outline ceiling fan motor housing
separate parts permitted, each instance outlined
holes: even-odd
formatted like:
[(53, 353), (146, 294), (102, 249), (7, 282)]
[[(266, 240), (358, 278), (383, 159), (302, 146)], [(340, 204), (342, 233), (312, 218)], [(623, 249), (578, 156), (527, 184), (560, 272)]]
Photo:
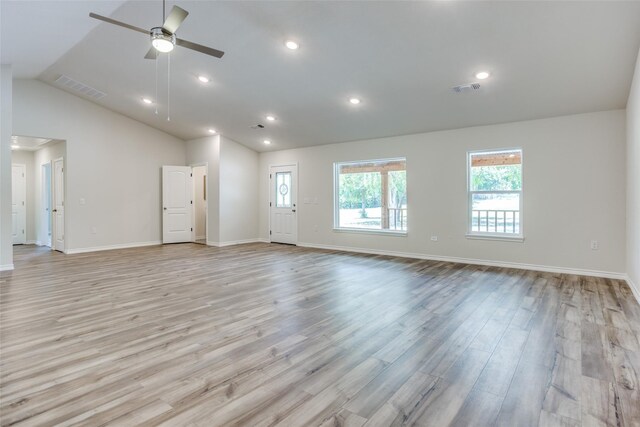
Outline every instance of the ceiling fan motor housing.
[(174, 34), (168, 33), (161, 27), (155, 27), (151, 29), (150, 34), (151, 41), (153, 46), (160, 52), (166, 53), (171, 51), (175, 45), (176, 41), (176, 37)]

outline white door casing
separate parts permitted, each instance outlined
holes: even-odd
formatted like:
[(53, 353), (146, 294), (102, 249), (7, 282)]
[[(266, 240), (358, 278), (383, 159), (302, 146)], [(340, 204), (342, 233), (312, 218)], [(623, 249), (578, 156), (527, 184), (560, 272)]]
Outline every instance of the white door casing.
[(48, 162), (41, 165), (42, 173), (41, 195), (42, 197), (41, 225), (42, 233), (38, 238), (41, 244), (51, 247), (52, 243), (52, 190), (51, 185), (52, 181), (51, 172), (51, 162)]
[(64, 193), (64, 162), (62, 158), (52, 160), (53, 210), (52, 209), (53, 218), (52, 230), (53, 236), (53, 249), (64, 252), (65, 248), (65, 233), (64, 220), (65, 216)]
[(192, 197), (193, 189), (191, 167), (187, 166), (162, 166), (162, 189), (163, 196), (162, 200), (163, 208), (163, 243), (169, 243), (190, 242), (193, 240), (192, 235)]
[(23, 164), (12, 164), (12, 240), (13, 244), (26, 244), (26, 166)]
[(297, 244), (297, 165), (285, 165), (283, 166), (272, 166), (270, 169), (270, 241), (278, 243)]

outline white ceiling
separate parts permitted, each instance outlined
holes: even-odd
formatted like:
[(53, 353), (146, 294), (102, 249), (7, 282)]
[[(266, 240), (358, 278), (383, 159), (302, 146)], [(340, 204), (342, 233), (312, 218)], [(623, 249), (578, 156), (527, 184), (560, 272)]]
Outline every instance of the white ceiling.
[[(143, 59), (150, 43), (144, 35), (102, 22), (87, 33), (87, 28), (96, 23), (87, 16), (90, 10), (146, 29), (161, 24), (161, 1), (128, 1), (116, 9), (121, 2), (39, 2), (35, 16), (24, 13), (33, 6), (2, 1), (2, 61), (5, 62), (4, 44), (13, 46), (12, 60), (18, 77), (39, 71), (30, 64), (57, 42), (45, 37), (34, 44), (28, 28), (65, 28), (69, 39), (80, 37), (80, 41), (55, 61), (37, 77), (50, 84), (63, 73), (108, 94), (97, 103), (184, 139), (205, 136), (211, 126), (232, 139), (260, 151), (523, 120), (625, 107), (640, 40), (640, 2), (468, 2), (448, 1), (426, 2), (334, 2), (324, 1), (274, 2), (232, 2), (186, 1), (168, 2), (167, 10), (175, 3), (191, 13), (178, 31), (178, 37), (226, 51), (221, 60), (178, 47), (171, 56), (171, 121), (166, 121), (166, 56), (159, 61), (159, 117), (140, 101), (142, 96), (155, 97), (155, 62)], [(493, 74), (475, 93), (453, 94), (451, 86), (474, 81), (474, 73), (486, 69)], [(68, 14), (51, 26), (48, 19), (60, 3)], [(289, 51), (283, 44), (290, 37), (300, 42), (299, 51)], [(198, 74), (210, 75), (212, 82), (204, 86), (195, 79)], [(358, 107), (348, 104), (349, 96), (359, 96), (363, 102)], [(279, 119), (273, 124), (263, 119), (270, 112)], [(264, 123), (265, 130), (250, 129), (255, 123)], [(274, 141), (268, 148), (262, 142), (265, 138)], [(21, 26), (4, 26), (15, 19)], [(113, 6), (114, 13), (105, 13), (106, 6)]]
[(17, 150), (36, 151), (42, 148), (46, 145), (50, 143), (57, 143), (61, 141), (55, 140), (51, 139), (34, 137), (16, 136), (12, 136), (12, 149)]

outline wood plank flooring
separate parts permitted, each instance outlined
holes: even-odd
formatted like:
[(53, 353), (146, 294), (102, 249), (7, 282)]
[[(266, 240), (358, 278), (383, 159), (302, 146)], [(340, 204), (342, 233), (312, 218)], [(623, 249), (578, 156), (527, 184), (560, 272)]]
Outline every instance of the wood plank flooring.
[(64, 255), (35, 247), (15, 247), (16, 270), (0, 275), (1, 362), (0, 423), (4, 426), (98, 425), (307, 426), (640, 426), (640, 308), (624, 281), (420, 260), (343, 253), (267, 244), (253, 244), (222, 248), (183, 244), (73, 255)]

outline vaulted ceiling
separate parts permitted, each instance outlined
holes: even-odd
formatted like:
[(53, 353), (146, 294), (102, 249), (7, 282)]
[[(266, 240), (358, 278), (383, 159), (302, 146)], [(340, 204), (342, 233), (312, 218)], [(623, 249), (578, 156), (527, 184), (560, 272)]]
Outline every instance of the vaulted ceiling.
[[(177, 47), (171, 54), (170, 85), (170, 121), (167, 121), (167, 55), (157, 60), (159, 89), (156, 100), (156, 61), (143, 59), (151, 43), (145, 35), (89, 19), (89, 10), (147, 29), (162, 24), (161, 1), (2, 1), (2, 63), (13, 63), (16, 78), (37, 78), (52, 85), (63, 74), (108, 94), (94, 102), (186, 140), (207, 135), (210, 127), (255, 150), (262, 151), (540, 118), (625, 107), (640, 40), (640, 2), (470, 2), (448, 1), (427, 2), (235, 1), (169, 1), (166, 9), (176, 4), (190, 12), (177, 36), (227, 52), (221, 60)], [(486, 69), (491, 74), (475, 92), (453, 93), (452, 86), (477, 81), (475, 73)], [(288, 50), (283, 44), (290, 38), (300, 43), (299, 50)], [(159, 114), (155, 115), (155, 106), (140, 102), (144, 96), (157, 102)], [(354, 95), (363, 101), (357, 106), (347, 102)], [(212, 78), (207, 85), (198, 81), (199, 74)], [(264, 119), (269, 113), (277, 117), (273, 123)], [(265, 129), (251, 128), (261, 122)], [(274, 143), (263, 145), (264, 138)]]

